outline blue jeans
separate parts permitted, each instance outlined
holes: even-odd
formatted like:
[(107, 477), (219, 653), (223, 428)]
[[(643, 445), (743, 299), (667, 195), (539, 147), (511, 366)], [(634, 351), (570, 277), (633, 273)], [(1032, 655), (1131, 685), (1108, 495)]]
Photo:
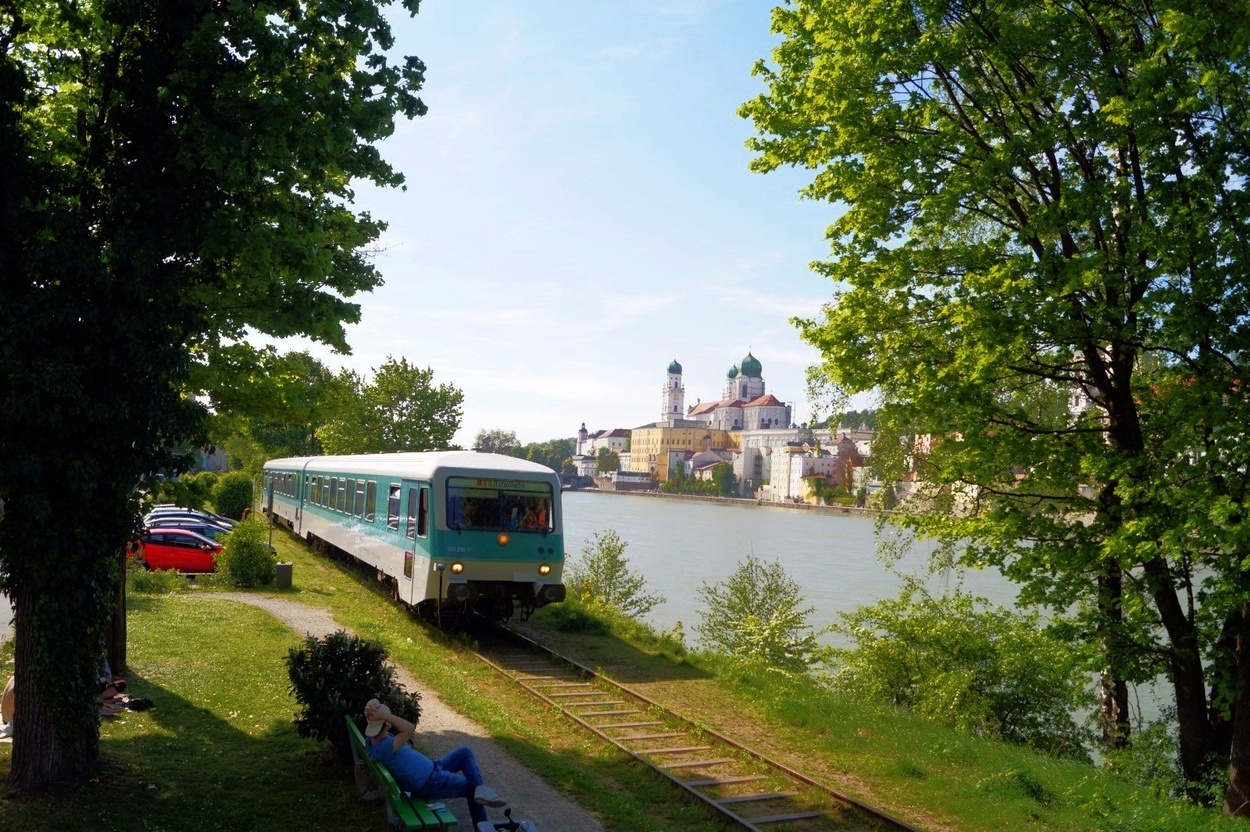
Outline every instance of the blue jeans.
[(434, 769), (429, 780), (419, 792), (420, 797), (430, 799), (465, 798), (468, 802), (469, 810), (475, 829), (477, 824), (488, 819), (486, 808), (472, 800), (475, 788), (484, 782), (472, 751), (467, 747), (460, 747), (433, 761)]

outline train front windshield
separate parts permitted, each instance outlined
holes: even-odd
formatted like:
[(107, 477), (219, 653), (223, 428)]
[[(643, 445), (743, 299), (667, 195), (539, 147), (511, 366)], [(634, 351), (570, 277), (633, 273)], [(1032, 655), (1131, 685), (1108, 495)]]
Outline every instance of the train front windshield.
[(545, 534), (554, 530), (552, 487), (547, 483), (467, 477), (449, 477), (447, 483), (447, 524), (450, 529), (464, 531), (503, 531), (532, 532)]

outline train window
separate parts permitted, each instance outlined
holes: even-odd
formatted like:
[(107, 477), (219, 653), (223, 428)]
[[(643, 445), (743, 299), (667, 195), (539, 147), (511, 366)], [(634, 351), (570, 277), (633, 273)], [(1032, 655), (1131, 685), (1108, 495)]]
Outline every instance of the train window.
[(399, 484), (391, 484), (389, 488), (388, 505), (388, 516), (387, 525), (389, 529), (398, 530), (399, 526), (400, 500), (400, 492), (401, 488)]
[(356, 488), (355, 495), (356, 495), (354, 515), (359, 518), (364, 516), (366, 500), (366, 485), (365, 481), (361, 480), (356, 482)]
[(410, 539), (414, 538), (415, 534), (418, 516), (418, 509), (419, 489), (413, 488), (408, 493), (406, 520), (406, 529), (405, 536)]
[(552, 488), (548, 483), (464, 477), (449, 477), (447, 483), (447, 509), (446, 520), (448, 527), (457, 530), (513, 531), (547, 533), (554, 529)]
[(345, 478), (340, 478), (337, 480), (338, 486), (338, 491), (336, 503), (336, 510), (342, 513), (345, 509), (347, 491)]
[(345, 512), (350, 516), (355, 515), (355, 502), (356, 482), (353, 478), (346, 481), (346, 487)]
[(332, 510), (334, 509), (337, 498), (338, 490), (338, 482), (337, 478), (330, 477), (329, 480), (329, 499), (326, 507)]
[(419, 537), (424, 538), (428, 536), (429, 493), (429, 488), (424, 486), (420, 488), (419, 512), (418, 516), (417, 533)]
[(364, 514), (364, 521), (372, 523), (375, 518), (375, 507), (377, 495), (377, 484), (372, 481), (368, 481), (366, 490)]

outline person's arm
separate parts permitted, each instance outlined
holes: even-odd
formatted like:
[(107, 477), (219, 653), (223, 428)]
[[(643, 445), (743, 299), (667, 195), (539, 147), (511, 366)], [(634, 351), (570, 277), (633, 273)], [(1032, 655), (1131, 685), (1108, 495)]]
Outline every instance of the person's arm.
[(415, 732), (416, 728), (414, 724), (394, 714), (388, 713), (382, 715), (382, 720), (389, 724), (395, 732), (395, 736), (393, 744), (393, 751), (397, 752), (405, 745), (409, 742)]
[(395, 732), (393, 744), (393, 752), (396, 752), (410, 741), (417, 727), (407, 720), (389, 712), (390, 710), (376, 705), (372, 701), (365, 707), (365, 715), (368, 720), (379, 720), (389, 725)]

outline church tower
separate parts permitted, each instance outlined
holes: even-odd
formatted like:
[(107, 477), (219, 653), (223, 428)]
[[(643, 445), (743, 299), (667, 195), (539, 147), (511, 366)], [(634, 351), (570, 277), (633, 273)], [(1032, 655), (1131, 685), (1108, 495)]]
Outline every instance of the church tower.
[(662, 410), (660, 418), (663, 422), (685, 418), (684, 396), (684, 386), (682, 380), (682, 366), (674, 359), (668, 367), (664, 386), (662, 392)]

